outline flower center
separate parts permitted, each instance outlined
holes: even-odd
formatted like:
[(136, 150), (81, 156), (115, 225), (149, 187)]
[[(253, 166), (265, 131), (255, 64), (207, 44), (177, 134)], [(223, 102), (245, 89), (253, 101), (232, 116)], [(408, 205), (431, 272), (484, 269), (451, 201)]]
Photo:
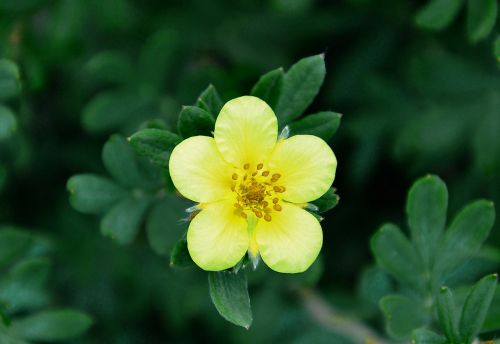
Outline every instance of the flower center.
[(243, 164), (243, 169), (233, 173), (231, 189), (236, 195), (236, 202), (234, 205), (238, 214), (244, 218), (253, 213), (258, 218), (262, 218), (268, 222), (272, 220), (272, 212), (275, 211), (279, 212), (283, 209), (279, 202), (282, 200), (282, 194), (287, 189), (283, 186), (279, 185), (280, 174), (265, 170), (263, 163), (258, 163), (252, 170), (250, 163)]

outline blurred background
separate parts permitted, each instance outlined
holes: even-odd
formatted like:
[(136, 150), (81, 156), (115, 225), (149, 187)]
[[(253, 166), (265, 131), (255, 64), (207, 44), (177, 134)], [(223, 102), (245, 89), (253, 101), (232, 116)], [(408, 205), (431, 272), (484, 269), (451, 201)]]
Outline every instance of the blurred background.
[[(383, 321), (374, 301), (365, 296), (359, 277), (373, 262), (368, 245), (370, 235), (386, 220), (405, 226), (404, 204), (407, 191), (413, 180), (428, 173), (437, 174), (447, 183), (450, 195), (450, 218), (464, 203), (480, 197), (500, 202), (500, 88), (499, 65), (493, 49), (498, 24), (489, 35), (471, 36), (465, 5), (441, 27), (426, 28), (416, 24), (416, 17), (427, 1), (366, 0), (172, 1), (95, 0), (1, 0), (0, 5), (0, 57), (15, 61), (20, 68), (21, 92), (2, 103), (15, 117), (16, 125), (9, 130), (0, 130), (0, 224), (26, 229), (52, 241), (53, 268), (49, 277), (52, 303), (78, 308), (91, 314), (95, 322), (90, 331), (74, 343), (191, 343), (202, 341), (249, 343), (258, 342), (349, 343), (349, 339), (336, 336), (309, 312), (297, 290), (312, 288), (331, 307), (369, 324), (383, 333)], [(343, 113), (341, 126), (330, 143), (339, 161), (335, 184), (341, 199), (323, 222), (324, 244), (320, 260), (305, 274), (294, 276), (272, 274), (262, 265), (248, 276), (255, 322), (250, 330), (240, 329), (219, 318), (208, 296), (206, 274), (197, 269), (175, 270), (168, 268), (168, 254), (151, 249), (144, 231), (129, 245), (121, 246), (99, 233), (99, 217), (77, 213), (69, 204), (66, 183), (70, 176), (80, 173), (106, 174), (100, 152), (111, 134), (118, 133), (126, 137), (135, 132), (144, 121), (160, 119), (165, 127), (174, 128), (181, 105), (191, 105), (209, 84), (214, 84), (224, 101), (248, 93), (261, 74), (281, 66), (287, 68), (302, 57), (324, 52), (328, 74), (320, 93), (308, 112), (331, 110)], [(175, 216), (182, 217), (183, 202), (167, 200), (149, 214), (148, 225), (181, 235), (186, 226), (175, 221)], [(498, 220), (488, 244), (500, 245)]]

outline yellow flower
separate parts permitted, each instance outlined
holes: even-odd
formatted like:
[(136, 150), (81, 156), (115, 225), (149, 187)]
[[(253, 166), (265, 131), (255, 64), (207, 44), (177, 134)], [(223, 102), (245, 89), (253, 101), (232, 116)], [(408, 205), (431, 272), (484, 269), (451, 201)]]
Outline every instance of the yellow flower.
[(235, 266), (247, 252), (253, 260), (259, 256), (273, 270), (285, 273), (296, 273), (305, 271), (316, 259), (322, 246), (322, 229), (315, 217), (302, 208), (305, 204), (322, 196), (333, 183), (337, 164), (336, 157), (328, 145), (320, 138), (310, 135), (298, 135), (278, 140), (278, 122), (273, 110), (263, 101), (256, 97), (244, 96), (226, 102), (215, 123), (214, 137), (196, 136), (188, 138), (174, 148), (169, 163), (169, 169), (174, 184), (180, 193), (187, 198), (199, 203), (200, 212), (191, 221), (187, 235), (188, 249), (194, 262), (204, 270), (213, 271), (223, 270)]

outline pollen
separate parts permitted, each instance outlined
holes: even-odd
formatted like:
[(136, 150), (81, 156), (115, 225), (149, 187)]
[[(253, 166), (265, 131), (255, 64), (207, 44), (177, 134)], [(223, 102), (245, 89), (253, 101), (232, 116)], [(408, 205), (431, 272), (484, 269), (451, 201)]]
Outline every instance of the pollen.
[(241, 169), (232, 174), (231, 179), (232, 179), (231, 188), (235, 195), (235, 202), (234, 204), (235, 212), (245, 219), (250, 215), (254, 215), (258, 219), (262, 219), (268, 222), (272, 221), (273, 216), (273, 212), (278, 212), (282, 211), (281, 198), (279, 194), (285, 192), (285, 187), (281, 185), (276, 184), (281, 177), (281, 174), (274, 171), (267, 170), (261, 171), (264, 166), (263, 162), (256, 164), (252, 169), (250, 163), (245, 163)]

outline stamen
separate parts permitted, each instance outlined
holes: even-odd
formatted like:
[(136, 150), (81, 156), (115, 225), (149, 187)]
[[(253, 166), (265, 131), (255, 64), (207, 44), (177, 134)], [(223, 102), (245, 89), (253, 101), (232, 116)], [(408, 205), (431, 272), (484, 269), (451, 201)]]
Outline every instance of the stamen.
[(276, 173), (272, 175), (272, 178), (274, 179), (278, 179), (282, 176), (278, 173)]
[(239, 179), (238, 178), (238, 175), (235, 173), (232, 174), (232, 179), (235, 180)]
[(235, 203), (234, 206), (235, 207), (239, 209), (242, 209), (242, 207), (239, 203)]
[(263, 217), (261, 216), (263, 216), (261, 211), (255, 210), (252, 211), (255, 213), (256, 217), (261, 218)]
[(243, 167), (245, 170), (249, 169), (250, 165), (251, 164), (247, 163), (246, 164), (245, 163)]
[(273, 203), (276, 204), (280, 201), (279, 200), (278, 198), (273, 198)]
[(264, 217), (264, 219), (268, 222), (270, 222), (272, 219), (272, 217), (268, 214), (267, 213)]
[(266, 207), (270, 204), (266, 201), (263, 201), (262, 203), (263, 207)]
[(262, 172), (262, 176), (266, 177), (267, 176), (270, 174), (270, 171), (266, 171), (268, 170)]
[(261, 170), (263, 167), (263, 163), (259, 163), (257, 166), (257, 170)]
[(281, 187), (279, 186), (275, 186), (274, 185), (273, 190), (278, 193), (281, 192)]
[(274, 204), (273, 207), (276, 211), (281, 211), (282, 209), (282, 207), (278, 204)]
[(241, 215), (245, 220), (247, 218), (247, 214), (245, 212), (241, 212), (240, 216)]

